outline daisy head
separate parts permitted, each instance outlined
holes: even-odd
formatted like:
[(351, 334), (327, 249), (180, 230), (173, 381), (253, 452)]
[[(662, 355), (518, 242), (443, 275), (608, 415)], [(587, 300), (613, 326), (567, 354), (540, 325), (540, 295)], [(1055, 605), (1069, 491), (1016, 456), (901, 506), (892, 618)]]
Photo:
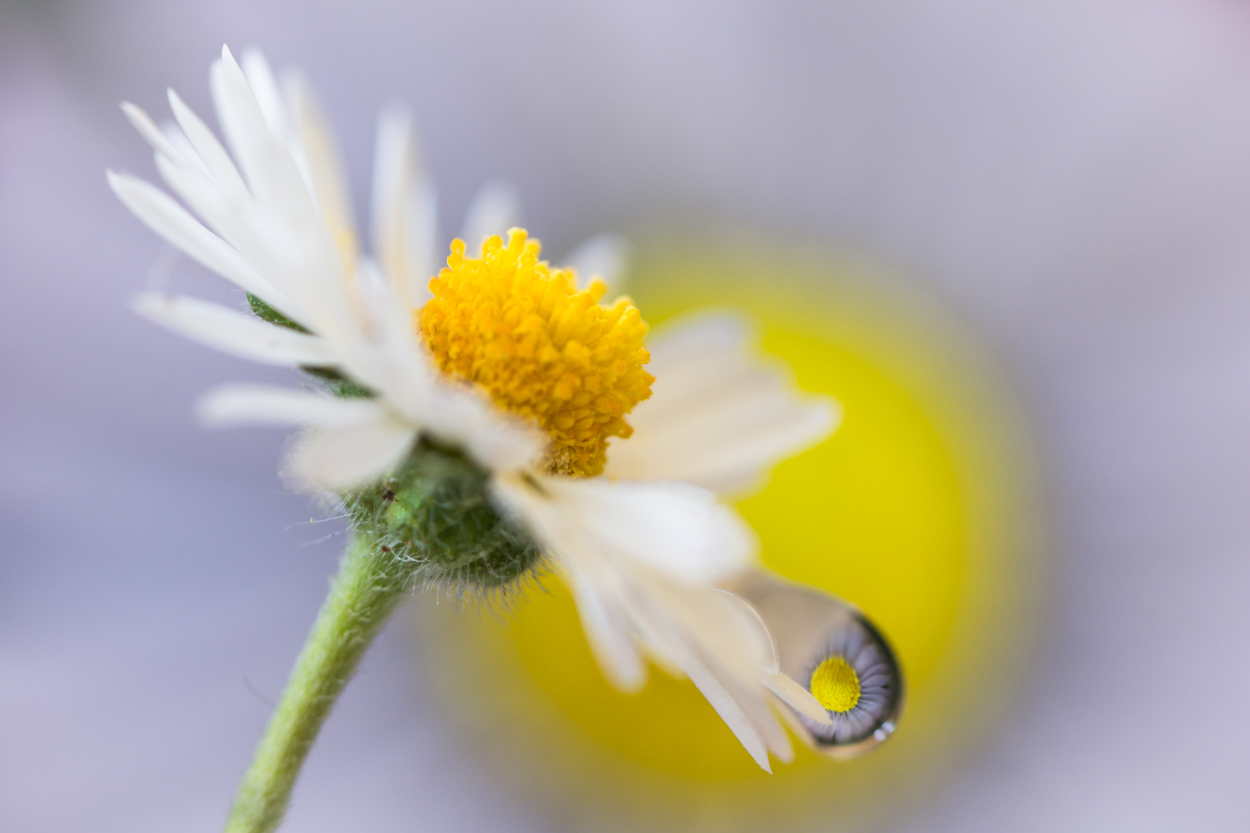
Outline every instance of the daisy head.
[[(126, 114), (153, 147), (161, 175), (182, 203), (136, 177), (110, 174), (110, 183), (122, 201), (165, 239), (246, 291), (252, 311), (233, 310), (188, 298), (146, 294), (135, 305), (141, 313), (187, 336), (245, 358), (303, 369), (322, 390), (234, 385), (212, 392), (199, 408), (210, 424), (289, 423), (303, 427), (289, 469), (305, 484), (337, 493), (347, 508), (357, 537), (411, 570), (412, 580), (481, 591), (515, 582), (545, 560), (573, 588), (588, 640), (606, 675), (623, 690), (637, 689), (646, 678), (645, 656), (696, 683), (762, 768), (771, 753), (787, 761), (791, 747), (770, 703), (826, 728), (834, 723), (817, 695), (780, 663), (765, 623), (750, 604), (717, 588), (757, 564), (754, 534), (720, 497), (760, 485), (773, 464), (829, 436), (841, 420), (837, 402), (797, 391), (786, 370), (755, 355), (750, 329), (734, 316), (706, 316), (652, 339), (638, 309), (625, 297), (606, 302), (607, 285), (594, 268), (554, 268), (541, 258), (540, 244), (520, 228), (492, 234), (506, 211), (479, 208), (435, 275), (433, 191), (417, 163), (410, 122), (390, 111), (381, 119), (374, 179), (372, 252), (362, 253), (335, 144), (305, 83), (279, 84), (258, 52), (238, 64), (227, 49), (209, 74), (225, 144), (171, 92), (175, 123), (163, 128), (130, 104)], [(612, 264), (602, 240), (569, 257), (574, 263)]]

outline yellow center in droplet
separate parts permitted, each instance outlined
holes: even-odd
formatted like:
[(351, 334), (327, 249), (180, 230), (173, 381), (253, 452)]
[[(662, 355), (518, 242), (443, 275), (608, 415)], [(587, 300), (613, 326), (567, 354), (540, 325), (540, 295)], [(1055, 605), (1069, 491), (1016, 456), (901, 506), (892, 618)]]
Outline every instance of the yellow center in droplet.
[(595, 279), (586, 290), (577, 290), (575, 272), (553, 268), (539, 258), (540, 244), (521, 229), (511, 229), (506, 246), (498, 235), (484, 241), (480, 258), (466, 258), (464, 241), (454, 240), (446, 267), (428, 284), (433, 298), (414, 317), (441, 371), (480, 386), (505, 410), (533, 421), (549, 436), (547, 467), (551, 473), (591, 477), (602, 472), (609, 436), (629, 437), (633, 431), (624, 418), (637, 403), (649, 397), (653, 377), (642, 368), (650, 357), (642, 342), (648, 327), (627, 297), (618, 298), (610, 307), (598, 304), (607, 287)]
[(811, 693), (827, 710), (840, 713), (848, 712), (859, 703), (861, 692), (860, 681), (857, 673), (844, 658), (835, 656), (825, 660), (814, 670), (810, 683)]

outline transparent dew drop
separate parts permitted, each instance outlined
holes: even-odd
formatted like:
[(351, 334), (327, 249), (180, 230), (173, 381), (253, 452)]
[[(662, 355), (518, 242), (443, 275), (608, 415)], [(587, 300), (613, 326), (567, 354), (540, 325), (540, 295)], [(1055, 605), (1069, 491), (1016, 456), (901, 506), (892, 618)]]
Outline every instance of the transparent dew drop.
[(845, 759), (861, 755), (886, 740), (894, 731), (903, 706), (904, 680), (895, 654), (878, 628), (856, 607), (832, 595), (801, 584), (785, 581), (765, 571), (747, 570), (725, 588), (749, 601), (757, 610), (773, 638), (781, 671), (809, 690), (825, 708), (833, 725), (822, 725), (783, 705), (780, 709), (796, 733), (814, 749), (830, 758)]

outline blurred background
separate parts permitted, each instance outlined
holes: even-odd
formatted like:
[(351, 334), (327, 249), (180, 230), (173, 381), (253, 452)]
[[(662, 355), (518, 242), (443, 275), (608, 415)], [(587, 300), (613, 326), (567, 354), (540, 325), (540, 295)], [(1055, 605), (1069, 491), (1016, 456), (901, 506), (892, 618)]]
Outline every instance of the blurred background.
[[(170, 255), (107, 191), (105, 167), (155, 178), (149, 152), (116, 108), (124, 98), (164, 117), (166, 85), (208, 117), (207, 69), (222, 45), (262, 47), (275, 66), (301, 66), (337, 128), (363, 218), (377, 108), (399, 99), (416, 113), (449, 231), (482, 181), (505, 176), (521, 188), (527, 226), (556, 254), (600, 229), (632, 232), (640, 242), (639, 290), (668, 315), (692, 303), (644, 276), (702, 274), (710, 264), (759, 263), (753, 274), (802, 274), (802, 294), (846, 301), (832, 328), (927, 414), (955, 469), (980, 430), (997, 453), (978, 489), (1011, 495), (987, 524), (1009, 524), (996, 565), (1012, 564), (998, 613), (979, 622), (999, 641), (965, 680), (952, 730), (898, 766), (880, 764), (864, 794), (876, 806), (802, 817), (813, 830), (1244, 830), (1250, 819), (1244, 788), (1250, 730), (1249, 609), (1250, 488), (1250, 11), (1231, 1), (990, 0), (666, 3), (206, 3), (11, 1), (0, 7), (0, 615), (0, 831), (216, 831), (342, 551), (342, 527), (276, 477), (284, 440), (280, 431), (202, 432), (189, 413), (197, 395), (221, 380), (289, 378), (186, 343), (142, 321), (126, 307), (135, 290), (168, 283), (203, 297), (230, 298), (221, 281)], [(535, 786), (492, 768), (469, 716), (448, 711), (476, 637), (423, 608), (396, 619), (369, 656), (313, 751), (285, 830), (553, 830), (594, 828), (574, 786)], [(500, 759), (560, 775), (555, 757), (523, 745)], [(855, 325), (898, 336), (905, 349), (854, 341)], [(967, 381), (945, 412), (931, 390), (951, 377)], [(765, 308), (765, 347), (786, 354), (785, 335)], [(966, 582), (945, 591), (954, 607), (973, 597)], [(916, 708), (916, 735), (942, 717)], [(530, 715), (519, 709), (509, 718), (524, 740)]]

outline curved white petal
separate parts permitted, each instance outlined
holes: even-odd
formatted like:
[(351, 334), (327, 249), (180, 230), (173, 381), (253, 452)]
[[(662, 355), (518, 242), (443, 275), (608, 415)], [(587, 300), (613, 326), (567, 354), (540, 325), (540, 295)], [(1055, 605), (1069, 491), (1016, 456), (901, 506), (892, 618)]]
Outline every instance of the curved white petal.
[(530, 425), (502, 413), (484, 396), (472, 389), (434, 377), (420, 402), (409, 402), (407, 412), (411, 414), (414, 421), (435, 436), (462, 446), (471, 457), (487, 469), (504, 471), (520, 469), (533, 465), (540, 459), (545, 445), (545, 437)]
[(353, 355), (352, 367), (359, 380), (388, 396), (398, 409), (417, 418), (435, 397), (439, 375), (417, 340), (418, 334), (414, 327), (411, 310), (398, 300), (391, 284), (371, 259), (361, 258), (354, 275), (369, 338), (358, 343)]
[(637, 406), (629, 417), (635, 433), (626, 441), (612, 440), (605, 475), (625, 479), (672, 479), (695, 484), (723, 494), (743, 491), (759, 484), (774, 464), (827, 438), (841, 421), (841, 405), (829, 397), (799, 394), (782, 366), (764, 363), (750, 350), (751, 332), (738, 318), (720, 315), (696, 319), (655, 340), (648, 369), (656, 378), (651, 398)]
[(611, 683), (619, 690), (630, 693), (640, 690), (646, 681), (646, 668), (630, 636), (630, 630), (620, 611), (596, 589), (584, 574), (570, 573), (570, 580), (579, 616), (589, 645), (599, 665)]
[(417, 435), (411, 427), (385, 417), (374, 421), (344, 427), (322, 428), (309, 433), (299, 444), (289, 461), (290, 472), (300, 481), (311, 486), (339, 490), (357, 486), (380, 477), (400, 462), (411, 449)]
[(738, 699), (731, 695), (721, 680), (692, 656), (679, 657), (678, 661), (686, 673), (758, 765), (771, 775), (771, 768), (768, 756), (768, 748), (755, 722), (747, 715)]
[(316, 426), (331, 428), (351, 427), (387, 420), (388, 416), (384, 408), (373, 399), (341, 399), (322, 393), (268, 385), (239, 383), (221, 386), (204, 395), (197, 404), (197, 414), (203, 423), (211, 427), (227, 427), (244, 423)]
[(294, 139), (299, 150), (305, 176), (321, 217), (329, 231), (346, 269), (351, 269), (359, 256), (356, 226), (346, 177), (337, 143), (312, 90), (300, 75), (293, 73), (286, 77), (284, 84)]
[(765, 676), (764, 681), (769, 690), (784, 703), (807, 718), (821, 724), (832, 725), (828, 712), (809, 691), (784, 673), (779, 672)]
[(111, 188), (121, 201), (142, 221), (163, 238), (206, 267), (285, 312), (292, 306), (281, 293), (233, 248), (202, 225), (170, 197), (151, 184), (132, 176), (108, 171), (107, 176)]
[(337, 354), (332, 343), (320, 337), (301, 333), (262, 321), (253, 315), (241, 313), (219, 305), (183, 296), (172, 296), (155, 293), (145, 293), (136, 297), (131, 306), (136, 312), (193, 340), (238, 357), (276, 366), (326, 365), (335, 363)]
[[(310, 302), (318, 300), (303, 287), (298, 279), (292, 280), (293, 269), (285, 265), (284, 252), (299, 249), (300, 241), (292, 237), (285, 226), (266, 217), (250, 198), (233, 199), (199, 168), (177, 162), (163, 155), (157, 155), (156, 164), (166, 183), (216, 234), (218, 239), (232, 252), (231, 263), (241, 263), (246, 271), (233, 277), (235, 282), (287, 316), (310, 328), (321, 329)], [(184, 211), (187, 221), (197, 222)]]
[(272, 134), (278, 139), (285, 140), (291, 133), (287, 112), (276, 79), (268, 62), (260, 51), (254, 48), (248, 48), (240, 55), (240, 65), (262, 114)]
[(168, 142), (186, 163), (211, 179), (211, 174), (201, 157), (176, 121), (167, 120), (160, 123), (160, 130)]
[(512, 470), (532, 465), (542, 456), (543, 444), (541, 436), (525, 424), (504, 418), (488, 403), (458, 392), (430, 404), (421, 422), (432, 433), (463, 445), (470, 456), (490, 470)]
[(712, 493), (686, 484), (666, 482), (615, 483), (603, 478), (576, 479), (534, 476), (545, 497), (544, 511), (525, 517), (542, 540), (554, 539), (570, 526), (597, 549), (619, 558), (628, 558), (679, 581), (702, 584), (717, 581), (753, 563), (756, 544), (754, 534), (735, 512), (718, 502)]
[(711, 587), (679, 585), (644, 570), (630, 570), (632, 589), (622, 602), (629, 611), (641, 638), (652, 649), (659, 647), (692, 679), (763, 768), (768, 769), (765, 756), (760, 756), (752, 743), (760, 744), (786, 763), (793, 759), (793, 750), (789, 738), (769, 708), (769, 679), (777, 664), (772, 641), (757, 612), (742, 598)]
[(298, 205), (300, 195), (309, 196), (295, 166), (268, 122), (246, 76), (228, 48), (223, 46), (222, 55), (210, 68), (210, 89), (214, 105), (226, 142), (250, 190), (257, 200), (275, 204)]
[(393, 106), (383, 110), (379, 117), (374, 169), (372, 223), (374, 255), (391, 282), (397, 296), (408, 310), (421, 306), (429, 296), (427, 285), (436, 272), (437, 203), (434, 192), (422, 172), (411, 116), (405, 109)]
[[(502, 420), (488, 407), (449, 408), (443, 413), (425, 420), (432, 432), (458, 440), (472, 458), (490, 470), (511, 470), (532, 465), (541, 458), (543, 444), (540, 437), (526, 425), (516, 422)], [(453, 430), (444, 426), (453, 420), (457, 412), (465, 417)]]
[(429, 281), (438, 274), (447, 256), (439, 242), (438, 203), (436, 189), (426, 180), (420, 179), (408, 196), (407, 220), (405, 227), (408, 254), (407, 267), (408, 304), (410, 308), (418, 308), (424, 305), (431, 296)]
[(168, 89), (167, 94), (171, 109), (181, 130), (198, 155), (210, 177), (229, 199), (241, 202), (251, 201), (251, 194), (233, 161), (213, 132), (182, 100), (173, 89)]
[(757, 687), (761, 677), (776, 670), (777, 660), (771, 637), (754, 608), (742, 598), (709, 585), (691, 585), (675, 582), (652, 568), (641, 566), (627, 568), (638, 597), (629, 601), (635, 611), (648, 610), (651, 623), (648, 627), (656, 631), (645, 635), (664, 646), (663, 633), (682, 634), (689, 650), (694, 650), (705, 664), (714, 665), (720, 676), (733, 678), (747, 687)]
[(493, 181), (482, 186), (475, 195), (466, 214), (461, 238), (466, 244), (466, 252), (469, 257), (477, 257), (483, 242), (492, 235), (499, 235), (505, 238), (508, 230), (520, 223), (520, 199), (513, 184), (502, 181)]
[(174, 146), (169, 138), (155, 123), (147, 113), (136, 105), (129, 102), (122, 102), (121, 107), (124, 114), (136, 130), (152, 147), (156, 151), (177, 160), (189, 162), (181, 150)]
[(579, 290), (589, 285), (590, 280), (596, 277), (602, 279), (613, 293), (619, 293), (623, 286), (629, 253), (629, 243), (621, 234), (603, 233), (590, 238), (580, 244), (565, 257), (561, 265), (573, 268), (577, 271)]
[(754, 611), (741, 599), (710, 587), (678, 586), (657, 576), (634, 573), (634, 587), (625, 601), (640, 635), (647, 645), (661, 647), (697, 685), (761, 767), (768, 770), (767, 758), (759, 748), (759, 744), (788, 763), (794, 754), (789, 739), (768, 707), (768, 690), (762, 679), (772, 660), (771, 640), (766, 630), (758, 630)]

